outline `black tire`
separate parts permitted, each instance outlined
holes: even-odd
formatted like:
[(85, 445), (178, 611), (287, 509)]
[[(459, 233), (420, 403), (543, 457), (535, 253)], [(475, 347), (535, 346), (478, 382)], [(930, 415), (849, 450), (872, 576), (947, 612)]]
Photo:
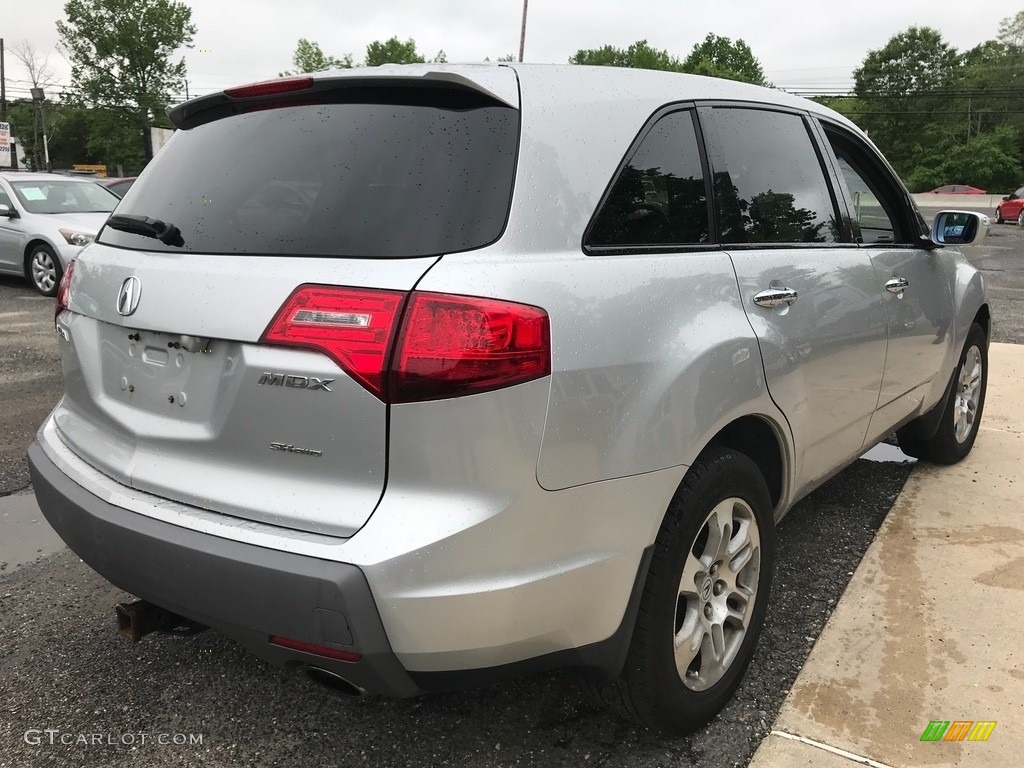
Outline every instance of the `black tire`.
[(1002, 218), (1001, 213), (1001, 209), (997, 207), (996, 211), (995, 222), (997, 224), (1001, 224), (1006, 222), (1006, 220)]
[(26, 277), (42, 295), (52, 297), (56, 295), (64, 271), (58, 257), (51, 247), (44, 243), (37, 243), (32, 246), (27, 256), (25, 264)]
[[(725, 448), (710, 448), (691, 466), (671, 503), (657, 537), (625, 666), (619, 680), (595, 688), (599, 698), (618, 712), (656, 731), (672, 734), (689, 733), (715, 716), (733, 695), (752, 656), (765, 618), (774, 566), (775, 536), (772, 501), (765, 481), (756, 464), (745, 455)], [(747, 546), (712, 565), (716, 545), (705, 525), (721, 504), (722, 520), (732, 520), (730, 539), (733, 544), (741, 543), (745, 533), (750, 556), (735, 573), (723, 563), (738, 564)], [(754, 585), (752, 601), (744, 606), (749, 618), (744, 632), (735, 615), (722, 621), (721, 665), (714, 662), (708, 617), (717, 610), (735, 609), (742, 590)], [(678, 670), (674, 645), (686, 634), (701, 648), (686, 668), (685, 677)], [(705, 566), (694, 578), (694, 593), (689, 597), (682, 595), (684, 568), (695, 551), (705, 556), (692, 562)], [(723, 579), (733, 579), (737, 586), (731, 591)], [(752, 546), (757, 533), (757, 547)]]
[[(975, 322), (971, 327), (960, 356), (953, 380), (952, 390), (940, 420), (938, 430), (930, 439), (918, 439), (900, 436), (899, 441), (901, 450), (909, 455), (938, 464), (956, 464), (969, 454), (976, 439), (984, 408), (988, 376), (988, 340), (982, 327)], [(976, 367), (980, 367), (976, 377), (973, 372)], [(971, 367), (965, 371), (965, 364)]]

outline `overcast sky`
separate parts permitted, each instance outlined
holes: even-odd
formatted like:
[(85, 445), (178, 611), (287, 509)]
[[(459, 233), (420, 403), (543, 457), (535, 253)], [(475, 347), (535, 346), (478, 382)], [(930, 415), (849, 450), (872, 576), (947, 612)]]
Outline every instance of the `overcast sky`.
[[(761, 62), (770, 81), (783, 88), (834, 88), (849, 85), (850, 75), (870, 49), (882, 47), (891, 36), (914, 24), (937, 27), (946, 40), (962, 51), (996, 35), (999, 19), (1015, 14), (1014, 3), (969, 5), (951, 0), (756, 0), (701, 2), (687, 0), (529, 0), (525, 61), (564, 63), (576, 50), (612, 44), (621, 48), (642, 39), (681, 58), (709, 32), (746, 41)], [(522, 0), (265, 0), (192, 0), (193, 20), (198, 29), (194, 48), (185, 52), (192, 95), (273, 76), (288, 68), (297, 40), (302, 36), (318, 42), (326, 53), (340, 56), (350, 52), (360, 62), (370, 41), (392, 37), (414, 38), (421, 53), (430, 58), (443, 48), (450, 62), (480, 60), (518, 52)], [(56, 20), (63, 18), (63, 0), (27, 0), (11, 4), (0, 17), (0, 35), (8, 45), (26, 39), (49, 56), (58, 84), (70, 82), (70, 67), (57, 50)], [(8, 99), (27, 96), (27, 76), (17, 60), (7, 55)]]

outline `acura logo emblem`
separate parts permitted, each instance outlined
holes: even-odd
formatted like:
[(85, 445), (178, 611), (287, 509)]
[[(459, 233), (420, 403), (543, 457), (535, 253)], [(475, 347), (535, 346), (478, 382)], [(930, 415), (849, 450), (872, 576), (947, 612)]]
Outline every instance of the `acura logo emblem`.
[(136, 277), (132, 276), (124, 280), (120, 289), (117, 301), (117, 312), (123, 316), (128, 316), (134, 313), (138, 306), (141, 294), (141, 281)]

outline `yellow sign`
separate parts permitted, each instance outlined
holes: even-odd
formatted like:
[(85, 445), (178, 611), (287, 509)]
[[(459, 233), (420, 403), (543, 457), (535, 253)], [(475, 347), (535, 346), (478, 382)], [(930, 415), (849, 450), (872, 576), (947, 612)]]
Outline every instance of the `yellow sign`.
[(91, 171), (96, 173), (98, 177), (106, 178), (106, 165), (74, 164), (72, 169), (83, 171)]

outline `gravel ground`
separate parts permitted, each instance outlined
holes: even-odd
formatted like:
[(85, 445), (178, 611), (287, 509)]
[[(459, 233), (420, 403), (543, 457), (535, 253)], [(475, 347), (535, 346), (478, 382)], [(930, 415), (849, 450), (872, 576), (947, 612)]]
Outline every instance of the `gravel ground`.
[(54, 300), (40, 296), (23, 281), (0, 277), (0, 497), (24, 488), (30, 483), (24, 454), (36, 430), (56, 403), (62, 392), (61, 367), (52, 323)]
[[(755, 659), (737, 696), (712, 724), (687, 739), (663, 739), (620, 721), (589, 701), (570, 672), (535, 676), (466, 693), (429, 696), (412, 700), (342, 699), (301, 678), (265, 665), (224, 637), (209, 631), (193, 637), (150, 636), (134, 647), (117, 636), (113, 605), (130, 598), (107, 584), (67, 550), (0, 576), (0, 766), (239, 766), (467, 766), (745, 766), (772, 723), (784, 697), (909, 472), (909, 466), (859, 461), (797, 506), (781, 526), (778, 569), (767, 623)], [(28, 729), (56, 729), (65, 734), (101, 734), (105, 742), (135, 737), (136, 745), (71, 745), (25, 744)], [(164, 746), (150, 743), (160, 734), (202, 734), (202, 745)]]

